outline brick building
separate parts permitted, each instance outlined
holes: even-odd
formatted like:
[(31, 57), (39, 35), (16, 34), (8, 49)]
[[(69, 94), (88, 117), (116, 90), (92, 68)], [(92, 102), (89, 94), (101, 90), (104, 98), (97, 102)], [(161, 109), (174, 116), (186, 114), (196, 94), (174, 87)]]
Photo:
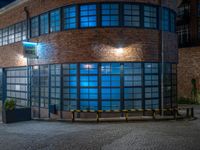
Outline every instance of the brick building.
[(200, 54), (200, 1), (198, 0), (181, 0), (179, 3), (178, 7), (177, 26), (178, 39), (179, 43), (179, 54), (178, 75), (178, 97), (192, 98), (191, 97), (192, 85), (191, 80), (194, 79), (197, 81), (196, 84), (197, 88), (200, 89), (200, 80), (199, 75), (200, 77), (200, 60), (199, 62)]
[[(9, 98), (13, 98), (19, 106), (32, 107), (32, 111), (33, 117), (67, 118), (69, 110), (112, 110), (135, 109), (149, 109), (170, 108), (175, 105), (176, 93), (176, 66), (178, 58), (178, 51), (177, 38), (175, 30), (176, 16), (176, 2), (173, 0), (112, 0), (40, 0), (18, 0), (0, 10), (0, 66), (2, 69), (3, 99)], [(28, 45), (34, 45), (37, 50), (37, 58), (28, 58), (24, 57), (24, 48)], [(56, 114), (50, 113), (49, 107), (55, 106), (57, 110)], [(164, 78), (164, 82), (160, 81)]]

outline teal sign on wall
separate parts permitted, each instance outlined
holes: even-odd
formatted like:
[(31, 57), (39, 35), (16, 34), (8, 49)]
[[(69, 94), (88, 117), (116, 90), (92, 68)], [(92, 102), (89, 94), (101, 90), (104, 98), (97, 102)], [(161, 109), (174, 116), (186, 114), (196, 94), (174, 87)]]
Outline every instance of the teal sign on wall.
[(24, 56), (24, 57), (31, 58), (37, 58), (38, 57), (37, 54), (37, 50), (38, 44), (37, 43), (29, 42), (23, 42)]

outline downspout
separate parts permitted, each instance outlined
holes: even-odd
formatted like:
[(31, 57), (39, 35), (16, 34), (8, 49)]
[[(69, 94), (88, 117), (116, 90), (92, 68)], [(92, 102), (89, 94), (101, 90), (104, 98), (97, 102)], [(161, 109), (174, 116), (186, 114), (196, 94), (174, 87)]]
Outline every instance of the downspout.
[(160, 0), (161, 11), (160, 20), (161, 21), (160, 26), (160, 41), (161, 57), (161, 116), (164, 116), (164, 44), (163, 37), (164, 39), (163, 35), (163, 31), (162, 27), (163, 19), (162, 21), (163, 17), (163, 4), (162, 0)]
[[(28, 100), (29, 104), (26, 104), (30, 107), (31, 107), (31, 103), (30, 90), (31, 92), (30, 87), (30, 83), (31, 81), (29, 77), (30, 77), (29, 66), (29, 59), (27, 56), (27, 82), (28, 80), (27, 85), (28, 83), (27, 88), (27, 93), (28, 91), (27, 96), (27, 102)], [(29, 34), (30, 36), (29, 30), (30, 32), (29, 27), (30, 21), (29, 23), (30, 17), (29, 12), (27, 8), (28, 7), (24, 7), (24, 11), (26, 15), (26, 40), (24, 41), (29, 41), (29, 36), (30, 38)]]

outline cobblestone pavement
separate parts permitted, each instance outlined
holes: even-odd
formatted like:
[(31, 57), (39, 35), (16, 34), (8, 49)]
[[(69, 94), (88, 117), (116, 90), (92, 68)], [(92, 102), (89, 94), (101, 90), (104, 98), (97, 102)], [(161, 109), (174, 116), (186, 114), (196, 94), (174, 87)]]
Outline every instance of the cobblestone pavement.
[[(54, 122), (43, 122), (35, 121), (25, 122), (10, 124), (4, 124), (0, 123), (0, 150), (15, 150), (13, 149), (22, 150), (69, 150), (67, 149), (74, 150), (120, 150), (163, 150), (200, 150), (200, 119), (195, 120), (163, 121), (134, 122), (102, 123), (76, 123)], [(200, 106), (195, 107), (195, 115), (200, 118)]]

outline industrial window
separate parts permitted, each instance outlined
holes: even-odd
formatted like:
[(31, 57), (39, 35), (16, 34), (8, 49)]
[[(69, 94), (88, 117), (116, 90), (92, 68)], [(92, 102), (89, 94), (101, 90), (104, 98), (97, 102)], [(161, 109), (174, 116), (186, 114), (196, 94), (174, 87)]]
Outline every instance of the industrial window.
[(15, 25), (15, 42), (21, 41), (22, 39), (22, 28), (21, 23), (19, 23)]
[(48, 13), (46, 13), (41, 15), (40, 16), (40, 34), (45, 34), (49, 33), (49, 17)]
[(51, 11), (50, 14), (50, 32), (55, 32), (60, 31), (61, 27), (60, 11), (60, 9), (56, 9), (58, 10)]
[(102, 110), (118, 110), (120, 109), (121, 101), (120, 102), (121, 97), (120, 82), (121, 84), (120, 73), (120, 63), (102, 63), (101, 68), (101, 75), (102, 73), (101, 80), (101, 92), (102, 106)]
[(76, 18), (77, 14), (76, 16), (76, 6), (68, 6), (64, 8), (64, 28), (65, 30), (70, 29), (75, 29), (76, 27), (76, 22), (77, 24)]
[(25, 21), (23, 22), (22, 23), (22, 40), (26, 40), (27, 38), (27, 22)]
[(101, 22), (102, 26), (119, 26), (119, 4), (102, 4), (101, 6), (102, 24)]
[(10, 26), (9, 29), (9, 43), (14, 43), (15, 41), (14, 37), (15, 38), (14, 26)]
[(140, 25), (140, 5), (129, 4), (125, 4), (124, 7), (124, 26), (126, 26), (139, 27)]
[(77, 108), (78, 93), (77, 82), (77, 64), (63, 64), (63, 110), (76, 110)]
[(4, 30), (0, 30), (0, 46), (2, 46), (3, 39), (2, 32)]
[(80, 8), (80, 27), (84, 28), (87, 27), (96, 27), (97, 25), (97, 16), (96, 5), (94, 4), (90, 5), (81, 5)]
[(142, 84), (143, 86), (142, 79), (142, 64), (140, 63), (124, 63), (124, 108), (127, 109), (133, 109), (131, 108), (141, 109), (142, 107)]
[(30, 92), (31, 96), (31, 100), (32, 106), (36, 107), (39, 106), (40, 106), (40, 94), (39, 96), (40, 90), (39, 91), (40, 83), (40, 79), (39, 66), (33, 66), (31, 72), (31, 94)]
[(169, 31), (169, 13), (168, 9), (164, 8), (162, 8), (162, 27), (163, 31)]
[(144, 27), (149, 28), (157, 28), (157, 8), (153, 6), (144, 6)]
[(55, 107), (59, 110), (61, 109), (60, 105), (61, 101), (61, 65), (59, 64), (55, 64), (57, 65), (51, 65), (50, 68), (51, 73), (50, 80), (51, 84), (50, 82), (51, 87), (50, 85), (51, 104), (53, 104), (57, 106)]
[(145, 63), (144, 66), (144, 74), (145, 90), (145, 108), (148, 109), (158, 109), (159, 107), (159, 76), (158, 78), (159, 67), (158, 63)]
[(80, 64), (80, 109), (85, 110), (98, 110), (98, 64), (96, 63), (90, 63), (88, 64)]
[(17, 106), (22, 106), (26, 107), (29, 106), (28, 98), (27, 94), (28, 96), (28, 78), (27, 69), (26, 67), (23, 67), (19, 68), (10, 68), (6, 70), (7, 84), (7, 98), (10, 99), (14, 99), (16, 103)]
[(4, 28), (3, 31), (3, 45), (7, 45), (8, 43), (8, 28)]
[(189, 26), (187, 25), (182, 25), (177, 27), (178, 41), (179, 45), (183, 45), (188, 43), (189, 41)]
[(38, 17), (35, 17), (31, 19), (31, 37), (35, 37), (39, 35), (39, 21)]
[(176, 20), (175, 13), (171, 12), (170, 15), (171, 13), (170, 18), (171, 27), (170, 28), (171, 32), (175, 32), (176, 30)]

